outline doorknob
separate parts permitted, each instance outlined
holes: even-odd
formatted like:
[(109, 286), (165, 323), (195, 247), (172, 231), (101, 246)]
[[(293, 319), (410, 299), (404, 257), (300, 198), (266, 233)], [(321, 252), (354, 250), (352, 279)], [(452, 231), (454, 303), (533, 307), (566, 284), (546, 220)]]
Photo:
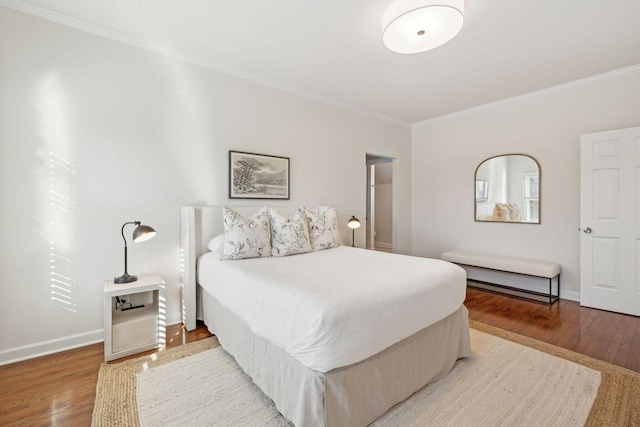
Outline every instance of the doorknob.
[(592, 233), (592, 229), (589, 227), (585, 228), (583, 231), (584, 233), (588, 234)]

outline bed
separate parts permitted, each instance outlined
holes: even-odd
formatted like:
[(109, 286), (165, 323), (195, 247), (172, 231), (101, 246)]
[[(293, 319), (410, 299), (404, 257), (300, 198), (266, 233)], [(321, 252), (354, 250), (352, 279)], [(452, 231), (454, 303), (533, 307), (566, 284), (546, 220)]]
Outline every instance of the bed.
[[(205, 249), (209, 240), (222, 231), (222, 206), (186, 206), (182, 208), (183, 320), (188, 329), (194, 329), (196, 318), (203, 319), (209, 329), (249, 376), (275, 403), (279, 411), (297, 426), (356, 426), (369, 424), (389, 409), (429, 383), (435, 382), (449, 372), (457, 359), (470, 355), (467, 311), (463, 304), (466, 285), (466, 274), (459, 267), (443, 261), (389, 254), (342, 246), (321, 251), (287, 257), (224, 261)], [(246, 215), (257, 210), (253, 207), (236, 208), (240, 214)], [(296, 208), (277, 207), (287, 215)]]

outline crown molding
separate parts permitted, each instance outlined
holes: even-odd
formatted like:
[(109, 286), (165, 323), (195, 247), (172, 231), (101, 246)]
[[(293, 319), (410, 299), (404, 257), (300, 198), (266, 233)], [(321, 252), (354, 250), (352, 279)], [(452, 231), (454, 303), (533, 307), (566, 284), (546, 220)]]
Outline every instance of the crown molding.
[(458, 115), (519, 101), (548, 94), (588, 85), (640, 72), (640, 64), (635, 65), (566, 83), (529, 93), (512, 97), (412, 123), (400, 120), (327, 97), (284, 85), (227, 67), (206, 59), (192, 55), (135, 37), (39, 7), (28, 4), (18, 0), (0, 0), (0, 5), (31, 15), (105, 38), (133, 46), (181, 61), (195, 65), (267, 87), (345, 110), (364, 115), (396, 125), (409, 128), (424, 123), (440, 120)]
[(555, 86), (521, 95), (512, 97), (466, 109), (414, 123), (413, 126), (425, 123), (436, 121), (475, 111), (480, 111), (489, 108), (512, 103), (531, 98), (542, 96), (553, 93), (560, 92), (578, 87), (590, 85), (609, 80), (633, 74), (640, 73), (640, 64), (635, 65), (619, 69)]
[(349, 111), (364, 115), (396, 125), (409, 128), (412, 124), (385, 115), (351, 105), (334, 99), (281, 84), (230, 68), (218, 64), (212, 61), (155, 43), (151, 42), (116, 31), (56, 12), (15, 0), (0, 0), (0, 5), (31, 15), (105, 38), (133, 46), (181, 61), (235, 77), (277, 90)]

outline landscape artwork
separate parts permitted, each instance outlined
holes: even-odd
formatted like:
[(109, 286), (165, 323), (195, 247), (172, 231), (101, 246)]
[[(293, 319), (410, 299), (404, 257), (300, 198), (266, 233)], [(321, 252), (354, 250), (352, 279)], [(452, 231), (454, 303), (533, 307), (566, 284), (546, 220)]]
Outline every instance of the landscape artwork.
[(289, 158), (259, 154), (234, 151), (229, 151), (229, 198), (236, 199), (278, 199), (289, 200), (289, 179)]

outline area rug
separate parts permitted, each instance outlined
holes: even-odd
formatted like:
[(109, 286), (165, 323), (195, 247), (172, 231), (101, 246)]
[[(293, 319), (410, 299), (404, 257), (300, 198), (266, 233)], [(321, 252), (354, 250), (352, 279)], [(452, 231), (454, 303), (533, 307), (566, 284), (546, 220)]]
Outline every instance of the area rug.
[[(415, 394), (389, 411), (375, 422), (375, 426), (432, 426), (590, 425), (615, 426), (640, 425), (640, 375), (636, 373), (547, 344), (472, 321), (472, 358), (460, 360), (448, 376)], [(266, 398), (213, 338), (141, 358), (103, 366), (100, 371), (92, 426), (135, 426), (212, 425), (230, 426), (245, 425), (286, 426), (288, 422), (279, 414), (270, 400)]]

